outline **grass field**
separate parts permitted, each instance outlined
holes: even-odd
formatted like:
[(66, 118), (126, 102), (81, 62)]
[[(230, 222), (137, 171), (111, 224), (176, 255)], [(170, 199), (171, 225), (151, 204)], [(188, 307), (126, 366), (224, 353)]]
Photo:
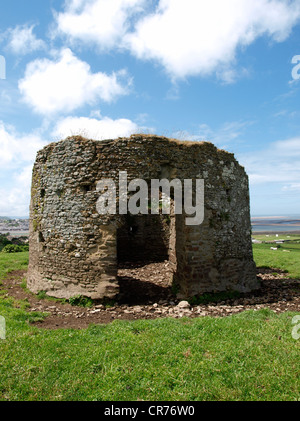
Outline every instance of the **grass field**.
[(10, 272), (17, 270), (26, 270), (28, 263), (28, 257), (29, 253), (27, 252), (23, 252), (19, 253), (0, 253), (0, 283), (2, 278)]
[[(288, 272), (288, 276), (291, 277), (300, 278), (300, 235), (287, 235), (279, 235), (277, 238), (274, 234), (269, 236), (263, 235), (254, 235), (253, 238), (264, 242), (260, 244), (253, 244), (254, 259), (258, 267), (268, 267), (280, 269)], [(278, 241), (282, 239), (286, 241), (282, 244), (270, 243), (273, 241)], [(271, 247), (278, 249), (276, 250), (271, 250)]]
[[(2, 290), (0, 300), (0, 315), (6, 318), (7, 333), (6, 340), (0, 340), (0, 400), (93, 400), (106, 401), (167, 400), (171, 401), (234, 400), (246, 401), (257, 400), (300, 400), (299, 373), (299, 353), (300, 341), (292, 338), (292, 325), (291, 320), (295, 313), (274, 314), (271, 310), (249, 311), (237, 315), (221, 318), (203, 317), (196, 319), (173, 319), (141, 320), (132, 322), (116, 321), (108, 325), (92, 325), (87, 329), (78, 331), (70, 329), (50, 331), (31, 326), (29, 322), (39, 319), (42, 315), (34, 312), (26, 313), (26, 303), (13, 300)], [(281, 251), (273, 253), (265, 244), (259, 244), (254, 247), (255, 258), (263, 267), (270, 263), (289, 271), (290, 264), (295, 274), (300, 272), (298, 265), (293, 263), (294, 258), (300, 256), (298, 247), (281, 256)], [(28, 253), (19, 253), (7, 255), (0, 253), (0, 280), (11, 270), (26, 268)]]

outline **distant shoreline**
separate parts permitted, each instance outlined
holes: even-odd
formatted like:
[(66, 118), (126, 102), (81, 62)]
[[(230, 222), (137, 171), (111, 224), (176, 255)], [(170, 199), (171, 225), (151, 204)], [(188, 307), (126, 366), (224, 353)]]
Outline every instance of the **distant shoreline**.
[(8, 231), (2, 230), (1, 232), (0, 230), (0, 234), (9, 234), (9, 236), (24, 236), (28, 237), (29, 235), (29, 231)]
[(252, 234), (253, 235), (277, 235), (275, 234), (282, 235), (290, 235), (288, 234), (299, 235), (300, 237), (300, 230), (296, 231), (295, 230), (293, 231), (254, 231), (253, 229)]
[(270, 234), (282, 234), (280, 235), (289, 234), (293, 234), (300, 235), (300, 215), (278, 216), (271, 216), (251, 217), (251, 222), (252, 230), (253, 234), (261, 234), (265, 235)]

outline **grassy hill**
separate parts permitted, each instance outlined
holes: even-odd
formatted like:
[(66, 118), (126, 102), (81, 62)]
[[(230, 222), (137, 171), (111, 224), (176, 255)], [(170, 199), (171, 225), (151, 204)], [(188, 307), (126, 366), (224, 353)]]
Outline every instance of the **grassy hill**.
[[(0, 400), (56, 400), (60, 401), (71, 400), (127, 401), (148, 400), (190, 401), (231, 400), (249, 401), (258, 400), (299, 400), (299, 342), (292, 337), (292, 319), (296, 313), (289, 312), (277, 314), (267, 308), (257, 311), (247, 311), (228, 317), (201, 317), (194, 319), (183, 318), (179, 319), (163, 318), (155, 320), (117, 321), (107, 325), (92, 325), (87, 329), (78, 330), (68, 329), (45, 330), (29, 324), (46, 316), (34, 311), (28, 311), (28, 302), (10, 298), (9, 292), (0, 287), (0, 315), (6, 318), (6, 340), (0, 340)], [(294, 261), (300, 258), (298, 243), (290, 247), (290, 253), (280, 251), (272, 253), (268, 245), (258, 244), (254, 246), (254, 255), (260, 265), (272, 265), (288, 269), (292, 267), (293, 275), (300, 276), (299, 266)], [(28, 253), (0, 254), (0, 280), (10, 271), (27, 268)]]

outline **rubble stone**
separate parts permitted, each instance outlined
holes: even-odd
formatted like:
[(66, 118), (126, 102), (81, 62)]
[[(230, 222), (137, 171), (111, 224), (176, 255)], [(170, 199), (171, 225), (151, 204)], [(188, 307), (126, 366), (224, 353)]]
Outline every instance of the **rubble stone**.
[[(133, 135), (129, 138), (121, 138), (114, 140), (97, 141), (75, 136), (49, 145), (38, 152), (33, 169), (30, 212), (30, 256), (27, 280), (28, 288), (34, 292), (44, 291), (50, 296), (65, 298), (81, 295), (94, 299), (117, 298), (119, 291), (117, 272), (119, 259), (151, 257), (169, 261), (173, 274), (171, 280), (181, 300), (207, 292), (233, 290), (247, 292), (258, 288), (255, 266), (252, 253), (248, 179), (244, 169), (230, 153), (216, 148), (213, 144), (206, 142), (187, 142), (150, 135)], [(128, 183), (136, 178), (148, 181), (165, 178), (170, 181), (176, 178), (181, 181), (204, 179), (204, 221), (199, 225), (186, 225), (186, 214), (154, 215), (100, 215), (95, 207), (100, 195), (96, 188), (97, 182), (103, 179), (115, 180), (118, 195), (119, 171), (127, 171)]]

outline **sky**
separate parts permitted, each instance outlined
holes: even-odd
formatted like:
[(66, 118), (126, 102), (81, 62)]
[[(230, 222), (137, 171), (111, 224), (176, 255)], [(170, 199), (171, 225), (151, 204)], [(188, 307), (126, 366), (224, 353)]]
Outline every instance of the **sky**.
[(77, 134), (100, 140), (139, 133), (156, 134), (183, 140), (208, 141), (234, 154), (249, 176), (251, 215), (300, 215), (300, 0), (42, 0), (10, 0), (1, 2), (0, 15), (0, 215), (26, 217), (29, 213), (30, 189), (32, 168), (37, 151), (52, 142)]

